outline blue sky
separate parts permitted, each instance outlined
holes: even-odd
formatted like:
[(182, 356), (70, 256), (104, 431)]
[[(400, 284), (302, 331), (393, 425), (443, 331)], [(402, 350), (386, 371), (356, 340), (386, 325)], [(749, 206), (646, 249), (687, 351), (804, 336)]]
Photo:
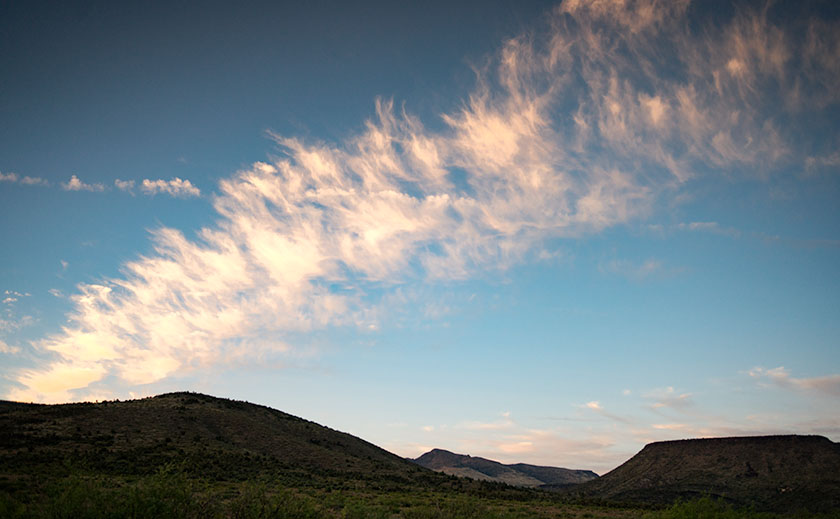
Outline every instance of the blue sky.
[(220, 3), (67, 5), (31, 2), (0, 6), (0, 313), (0, 391), (6, 399), (46, 402), (124, 398), (190, 389), (266, 404), (355, 434), (404, 456), (416, 456), (433, 447), (512, 461), (609, 471), (650, 441), (690, 437), (794, 432), (840, 438), (840, 205), (840, 12), (827, 1), (798, 4), (570, 0), (563, 2), (364, 3), (253, 4), (238, 8)]

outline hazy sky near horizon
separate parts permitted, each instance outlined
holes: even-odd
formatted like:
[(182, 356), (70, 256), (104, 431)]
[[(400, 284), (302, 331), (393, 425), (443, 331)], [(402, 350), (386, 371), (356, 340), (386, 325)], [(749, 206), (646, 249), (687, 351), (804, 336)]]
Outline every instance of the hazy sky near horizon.
[(404, 456), (416, 456), (434, 447), (502, 460), (609, 471), (650, 441), (703, 436), (786, 433), (821, 434), (840, 441), (840, 11), (830, 2), (699, 2), (643, 0), (569, 0), (558, 2), (364, 2), (248, 3), (3, 3), (0, 14), (0, 392), (5, 399), (42, 402), (127, 398), (186, 389), (265, 404), (354, 434)]

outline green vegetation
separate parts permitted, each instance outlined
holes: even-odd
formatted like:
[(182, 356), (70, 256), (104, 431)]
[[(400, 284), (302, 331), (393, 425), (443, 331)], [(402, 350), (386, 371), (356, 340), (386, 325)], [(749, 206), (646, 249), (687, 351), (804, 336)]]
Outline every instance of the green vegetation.
[(790, 518), (840, 518), (840, 511), (826, 514), (815, 514), (805, 511), (789, 513), (782, 516), (767, 512), (760, 512), (750, 508), (738, 508), (722, 500), (712, 498), (707, 495), (698, 499), (687, 501), (680, 501), (666, 509), (645, 514), (642, 519), (776, 519), (781, 517)]
[(840, 445), (822, 436), (772, 435), (767, 436), (694, 439), (651, 443), (624, 464), (602, 477), (571, 488), (569, 493), (577, 496), (667, 506), (679, 499), (696, 499), (705, 496), (722, 499), (739, 507), (752, 507), (760, 511), (794, 513), (805, 509), (813, 513), (826, 513), (840, 510)]
[(815, 515), (806, 512), (781, 515), (736, 507), (721, 500), (705, 497), (690, 501), (681, 501), (666, 509), (646, 512), (637, 508), (583, 504), (534, 497), (526, 500), (471, 495), (471, 493), (404, 489), (397, 491), (349, 491), (311, 488), (288, 488), (261, 481), (246, 481), (226, 484), (191, 477), (166, 465), (153, 475), (131, 479), (92, 475), (72, 475), (52, 482), (42, 488), (36, 484), (33, 492), (13, 494), (0, 490), (0, 517), (12, 519), (68, 518), (99, 519), (128, 517), (135, 518), (258, 518), (433, 519), (439, 518), (472, 519), (576, 518), (581, 519), (725, 519), (840, 518), (840, 513)]
[(190, 393), (176, 393), (134, 401), (49, 406), (0, 402), (0, 518), (109, 518), (113, 517), (238, 518), (505, 518), (649, 519), (742, 517), (764, 519), (800, 516), (789, 514), (782, 516), (735, 508), (706, 497), (654, 511), (649, 504), (611, 505), (583, 493), (574, 495), (510, 486), (502, 483), (471, 480), (433, 472), (352, 436), (266, 407)]
[(415, 519), (448, 518), (526, 518), (530, 517), (603, 518), (625, 518), (640, 517), (637, 510), (591, 507), (534, 500), (510, 500), (494, 497), (481, 497), (465, 493), (441, 491), (338, 491), (312, 488), (294, 489), (256, 481), (247, 481), (227, 484), (192, 478), (167, 466), (152, 475), (134, 479), (128, 479), (91, 475), (72, 475), (50, 483), (41, 489), (36, 485), (33, 492), (18, 493), (0, 492), (0, 518), (60, 518), (99, 519), (123, 517), (142, 518), (342, 518), (398, 518)]

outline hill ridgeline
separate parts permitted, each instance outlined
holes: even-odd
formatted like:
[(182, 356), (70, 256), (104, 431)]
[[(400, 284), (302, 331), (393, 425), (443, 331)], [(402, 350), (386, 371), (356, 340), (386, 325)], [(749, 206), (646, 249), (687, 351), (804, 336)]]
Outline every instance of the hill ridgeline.
[(506, 465), (489, 459), (454, 453), (440, 449), (434, 449), (411, 461), (424, 467), (443, 473), (480, 480), (500, 482), (515, 486), (549, 489), (565, 487), (589, 481), (598, 477), (594, 472), (586, 470), (574, 470), (563, 468), (531, 465), (522, 463)]

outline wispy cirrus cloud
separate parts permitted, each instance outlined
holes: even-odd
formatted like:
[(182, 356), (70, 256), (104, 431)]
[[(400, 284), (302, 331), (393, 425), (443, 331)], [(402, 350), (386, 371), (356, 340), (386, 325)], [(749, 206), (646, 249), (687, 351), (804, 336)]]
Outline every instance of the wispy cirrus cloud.
[(2, 340), (0, 340), (0, 354), (14, 355), (20, 352), (20, 348), (15, 346), (11, 346)]
[(730, 227), (721, 226), (718, 222), (683, 222), (675, 225), (675, 229), (680, 231), (697, 232), (703, 232), (728, 236), (735, 238), (740, 237), (742, 233), (738, 230)]
[(607, 418), (610, 420), (624, 424), (628, 424), (632, 422), (630, 418), (613, 413), (606, 410), (599, 401), (590, 401), (578, 407), (589, 410)]
[(662, 262), (652, 258), (650, 258), (642, 262), (638, 263), (627, 260), (623, 260), (615, 259), (603, 262), (599, 266), (599, 270), (604, 273), (619, 275), (632, 280), (640, 281), (656, 274), (664, 272), (665, 268)]
[(672, 409), (677, 410), (684, 410), (694, 405), (693, 394), (686, 392), (679, 392), (670, 386), (666, 388), (653, 390), (648, 392), (643, 395), (645, 399), (649, 401), (649, 407), (654, 410)]
[(768, 381), (774, 385), (779, 387), (804, 391), (813, 391), (832, 396), (840, 396), (840, 374), (833, 374), (819, 377), (799, 378), (791, 376), (789, 370), (781, 366), (775, 368), (767, 369), (760, 367), (756, 367), (748, 371), (749, 376), (764, 381)]
[(483, 422), (473, 421), (462, 422), (454, 427), (459, 428), (474, 430), (497, 430), (508, 429), (515, 426), (515, 422), (512, 420), (510, 412), (503, 412), (500, 419), (492, 421)]
[[(122, 391), (254, 350), (294, 351), (288, 334), (332, 326), (376, 327), (376, 302), (363, 289), (388, 286), (469, 278), (533, 259), (548, 239), (579, 237), (650, 215), (659, 199), (678, 193), (689, 179), (702, 175), (741, 175), (757, 179), (779, 173), (779, 167), (826, 153), (816, 142), (803, 143), (804, 127), (823, 115), (802, 109), (812, 103), (835, 104), (840, 94), (825, 87), (837, 75), (830, 52), (836, 25), (804, 24), (807, 35), (774, 24), (765, 9), (742, 9), (728, 23), (701, 23), (693, 30), (686, 21), (687, 3), (641, 0), (634, 2), (565, 2), (551, 13), (551, 31), (507, 40), (491, 65), (478, 71), (477, 85), (458, 109), (442, 115), (446, 128), (431, 132), (418, 118), (388, 101), (377, 101), (374, 116), (359, 133), (337, 143), (309, 142), (297, 137), (273, 135), (282, 155), (270, 162), (258, 162), (222, 181), (212, 203), (219, 217), (190, 240), (176, 229), (162, 228), (153, 233), (154, 253), (124, 264), (121, 276), (79, 286), (67, 326), (37, 344), (54, 358), (51, 364), (20, 373), (10, 398), (49, 401), (74, 399), (106, 378)], [(200, 193), (188, 180), (144, 180), (138, 187), (143, 192), (197, 197)], [(64, 189), (99, 189), (73, 176)], [(807, 50), (804, 60), (790, 58)]]

